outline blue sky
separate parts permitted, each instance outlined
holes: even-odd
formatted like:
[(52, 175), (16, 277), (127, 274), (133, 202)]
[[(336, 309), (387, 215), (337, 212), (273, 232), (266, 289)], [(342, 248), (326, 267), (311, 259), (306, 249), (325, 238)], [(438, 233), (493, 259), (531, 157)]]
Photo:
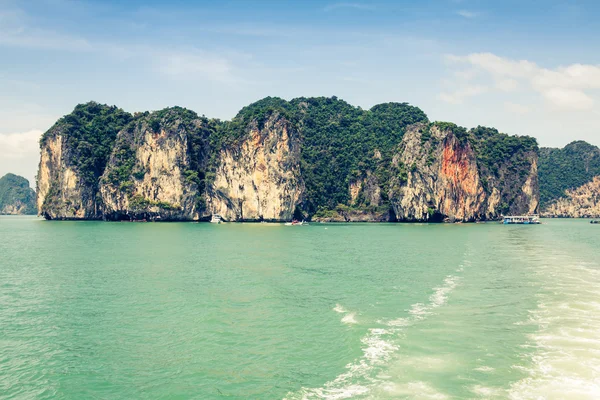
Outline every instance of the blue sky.
[(422, 108), (432, 120), (448, 120), (470, 128), (479, 125), (493, 126), (506, 133), (533, 135), (544, 146), (561, 146), (580, 138), (600, 146), (600, 102), (600, 26), (600, 5), (594, 1), (512, 1), (452, 0), (397, 1), (140, 1), (0, 0), (0, 176), (7, 172), (22, 174), (33, 182), (38, 158), (37, 137), (78, 103), (94, 100), (119, 106), (129, 111), (154, 110), (178, 104), (210, 117), (232, 118), (242, 106), (269, 95), (289, 99), (300, 96), (337, 96), (364, 108), (388, 101), (408, 102)]

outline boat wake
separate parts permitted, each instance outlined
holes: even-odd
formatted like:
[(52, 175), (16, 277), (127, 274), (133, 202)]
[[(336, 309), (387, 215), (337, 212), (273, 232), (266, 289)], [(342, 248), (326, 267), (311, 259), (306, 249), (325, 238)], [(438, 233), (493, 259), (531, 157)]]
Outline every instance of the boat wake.
[[(459, 277), (455, 275), (448, 275), (440, 286), (433, 289), (433, 292), (426, 303), (414, 303), (407, 311), (410, 316), (389, 320), (378, 320), (379, 327), (370, 328), (367, 333), (361, 340), (363, 355), (358, 359), (346, 365), (346, 371), (319, 388), (303, 388), (299, 393), (291, 393), (286, 396), (287, 400), (298, 399), (319, 399), (336, 400), (368, 395), (375, 386), (384, 383), (385, 377), (377, 376), (377, 374), (393, 356), (399, 348), (398, 342), (402, 331), (433, 314), (435, 309), (444, 305), (447, 301), (449, 295), (459, 283)], [(355, 324), (354, 313), (350, 313), (337, 303), (333, 310), (339, 313), (346, 313), (341, 322), (348, 323), (345, 319), (352, 320)], [(461, 266), (457, 271), (463, 271)]]
[(525, 323), (537, 326), (536, 332), (529, 335), (529, 346), (534, 349), (533, 353), (525, 355), (526, 366), (519, 365), (513, 367), (522, 370), (528, 375), (523, 379), (516, 382), (509, 388), (509, 397), (513, 399), (536, 398), (559, 398), (600, 399), (600, 393), (600, 323), (600, 303), (598, 299), (598, 287), (600, 283), (600, 271), (595, 268), (589, 268), (584, 265), (574, 265), (540, 272), (553, 277), (552, 281), (539, 296), (538, 307), (532, 311), (529, 320)]

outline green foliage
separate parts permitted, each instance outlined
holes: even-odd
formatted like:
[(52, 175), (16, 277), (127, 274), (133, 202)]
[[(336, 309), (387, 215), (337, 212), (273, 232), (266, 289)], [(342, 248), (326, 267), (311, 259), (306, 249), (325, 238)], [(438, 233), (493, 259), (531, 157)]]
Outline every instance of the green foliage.
[(186, 170), (183, 172), (185, 179), (185, 181), (189, 184), (198, 184), (200, 181), (198, 171), (190, 170)]
[(30, 188), (28, 180), (22, 177), (9, 173), (0, 179), (0, 214), (7, 206), (16, 206), (23, 209), (23, 214), (36, 214), (35, 191), (31, 188)]
[(421, 134), (421, 145), (423, 145), (431, 140), (432, 137), (430, 127), (428, 124), (423, 130)]
[(368, 170), (373, 172), (382, 186), (382, 193), (387, 197), (387, 186), (389, 182), (389, 167), (394, 150), (402, 139), (406, 126), (415, 122), (428, 122), (426, 115), (419, 109), (404, 103), (390, 103), (378, 105), (367, 111), (360, 109), (334, 97), (330, 98), (299, 98), (291, 101), (291, 110), (296, 112), (297, 118), (300, 122), (303, 142), (301, 150), (301, 172), (306, 185), (305, 210), (311, 215), (321, 208), (334, 209), (340, 204), (349, 204), (350, 198), (348, 189), (350, 181), (357, 179)]
[(453, 135), (457, 138), (459, 142), (464, 144), (472, 137), (470, 132), (468, 132), (466, 128), (457, 125), (451, 122), (437, 121), (431, 124), (436, 127), (443, 131), (452, 131)]
[(62, 135), (65, 147), (69, 153), (65, 159), (69, 160), (77, 170), (81, 178), (86, 184), (96, 185), (105, 168), (118, 132), (132, 120), (132, 116), (118, 107), (99, 104), (95, 102), (88, 103), (77, 105), (71, 114), (66, 115), (57, 121), (52, 128), (43, 135), (40, 142), (42, 146), (46, 144), (48, 140), (58, 134)]
[(154, 133), (158, 133), (160, 132), (161, 122), (159, 118), (153, 118), (149, 121), (149, 125), (151, 129)]
[(180, 205), (173, 204), (166, 202), (156, 202), (139, 195), (134, 195), (129, 201), (129, 206), (132, 210), (139, 211), (145, 210), (150, 207), (157, 207), (163, 210), (172, 211), (177, 211), (182, 209)]
[[(135, 152), (147, 131), (153, 133), (157, 140), (166, 140), (169, 135), (185, 135), (188, 147), (189, 162), (181, 166), (185, 182), (197, 193), (196, 204), (202, 210), (205, 206), (206, 188), (214, 182), (222, 148), (234, 149), (242, 144), (252, 129), (262, 129), (274, 119), (284, 119), (292, 129), (289, 133), (298, 136), (300, 144), (300, 172), (306, 188), (298, 215), (329, 215), (367, 210), (377, 205), (370, 205), (363, 186), (353, 203), (349, 191), (349, 183), (374, 178), (369, 185), (379, 184), (382, 208), (389, 207), (390, 185), (407, 182), (409, 171), (415, 172), (418, 168), (417, 164), (405, 165), (392, 159), (397, 154), (407, 126), (418, 123), (421, 130), (422, 157), (426, 157), (426, 165), (434, 165), (438, 139), (432, 132), (433, 127), (446, 131), (450, 130), (461, 143), (470, 144), (475, 150), (485, 188), (495, 186), (501, 179), (526, 176), (531, 165), (527, 153), (537, 151), (537, 144), (534, 138), (504, 135), (492, 128), (478, 127), (470, 131), (449, 122), (435, 122), (431, 124), (423, 111), (406, 103), (388, 103), (376, 105), (367, 111), (334, 97), (300, 98), (288, 101), (275, 97), (268, 97), (243, 108), (231, 121), (210, 120), (184, 108), (174, 107), (150, 113), (138, 113), (132, 116), (116, 108), (91, 103), (77, 106), (72, 114), (64, 117), (42, 137), (42, 144), (55, 134), (62, 134), (67, 142), (67, 160), (72, 160), (86, 182), (95, 184), (104, 171), (111, 151), (113, 160), (106, 177), (107, 182), (132, 196), (135, 181), (144, 179), (146, 172), (136, 163)], [(153, 206), (169, 209), (177, 205), (150, 203), (147, 199), (130, 197), (130, 203), (139, 208)]]
[[(302, 211), (310, 215), (321, 209), (334, 209), (339, 204), (347, 204), (351, 201), (348, 189), (350, 182), (358, 179), (369, 170), (375, 174), (382, 187), (388, 185), (389, 167), (394, 149), (400, 142), (407, 125), (419, 122), (428, 122), (427, 116), (419, 109), (404, 103), (388, 103), (378, 105), (367, 111), (349, 104), (335, 97), (298, 98), (289, 102), (275, 97), (267, 97), (242, 109), (232, 121), (223, 123), (217, 127), (216, 140), (212, 140), (213, 147), (234, 146), (244, 140), (252, 126), (261, 130), (268, 119), (274, 117), (286, 119), (293, 126), (297, 127), (302, 144), (300, 164), (302, 177), (305, 183), (306, 191)], [(210, 172), (213, 172), (218, 160), (213, 159), (210, 163)], [(383, 197), (387, 196), (387, 189), (382, 191)]]
[(143, 170), (138, 170), (133, 172), (133, 176), (136, 180), (140, 180), (144, 179), (146, 172), (146, 171), (142, 169)]
[[(133, 194), (134, 180), (142, 180), (147, 172), (137, 163), (135, 150), (145, 139), (146, 131), (156, 135), (164, 131), (164, 136), (158, 137), (158, 141), (165, 140), (171, 135), (178, 135), (185, 134), (186, 140), (188, 146), (189, 164), (183, 172), (185, 183), (193, 185), (198, 192), (197, 205), (205, 207), (206, 171), (209, 166), (208, 160), (216, 153), (210, 149), (221, 142), (217, 130), (220, 122), (199, 116), (194, 112), (181, 107), (173, 107), (150, 113), (137, 113), (133, 120), (118, 137), (112, 155), (112, 163), (106, 176), (107, 182), (129, 195)], [(167, 204), (148, 204), (138, 198), (131, 200), (133, 205), (139, 209), (152, 205), (161, 207), (163, 209), (176, 209)]]
[(540, 152), (539, 164), (538, 169), (539, 173), (540, 195), (540, 201), (542, 206), (546, 206), (553, 201), (565, 195), (566, 190), (579, 187), (592, 180), (594, 176), (600, 175), (600, 149), (583, 141), (576, 141), (569, 144), (562, 149), (550, 148), (542, 148)]
[(528, 174), (531, 166), (530, 159), (524, 155), (531, 152), (535, 153), (539, 150), (536, 139), (528, 136), (515, 136), (499, 133), (496, 129), (479, 126), (470, 131), (470, 141), (475, 147), (478, 165), (483, 172), (497, 178), (500, 176), (500, 168), (506, 168), (511, 172), (525, 176), (522, 174)]
[[(133, 146), (133, 141), (130, 135), (133, 134), (134, 128), (134, 124), (127, 127), (127, 134), (120, 136), (113, 151), (112, 165), (105, 179), (114, 186), (119, 187), (119, 189), (129, 192), (133, 185), (131, 178), (133, 174), (133, 170), (135, 163), (135, 152)], [(140, 178), (135, 179), (143, 179), (143, 174)]]
[(437, 121), (436, 121), (432, 123), (432, 125), (438, 128), (442, 131), (450, 130), (453, 131), (459, 127), (455, 124), (451, 122)]

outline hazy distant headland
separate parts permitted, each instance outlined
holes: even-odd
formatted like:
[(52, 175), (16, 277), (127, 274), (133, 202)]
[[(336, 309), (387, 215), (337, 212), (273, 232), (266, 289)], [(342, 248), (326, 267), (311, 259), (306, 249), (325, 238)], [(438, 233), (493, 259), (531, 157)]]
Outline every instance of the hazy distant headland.
[[(482, 126), (468, 130), (448, 122), (431, 122), (423, 111), (406, 103), (384, 103), (365, 111), (336, 98), (299, 98), (289, 101), (269, 97), (245, 107), (230, 121), (210, 119), (183, 108), (175, 107), (153, 112), (130, 114), (118, 108), (92, 102), (76, 106), (73, 112), (60, 119), (43, 135), (37, 183), (37, 204), (40, 214), (49, 219), (133, 220), (189, 221), (206, 220), (215, 212), (228, 221), (286, 221), (296, 217), (324, 221), (465, 221), (496, 220), (503, 214), (525, 214), (539, 212), (541, 182), (543, 206), (552, 204), (573, 186), (553, 176), (551, 164), (556, 157), (555, 150), (539, 149), (535, 139), (527, 136), (510, 136)], [(552, 182), (557, 180), (567, 184), (565, 188)]]
[(30, 187), (28, 179), (10, 173), (0, 178), (0, 215), (35, 215), (37, 212), (35, 200), (36, 196), (35, 191)]

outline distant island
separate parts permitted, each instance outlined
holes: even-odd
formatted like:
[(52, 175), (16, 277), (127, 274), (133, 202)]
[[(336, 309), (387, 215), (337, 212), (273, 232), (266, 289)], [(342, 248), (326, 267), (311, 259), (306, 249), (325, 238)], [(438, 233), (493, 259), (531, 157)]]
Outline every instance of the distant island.
[(0, 178), (0, 215), (33, 215), (37, 214), (36, 201), (36, 196), (35, 191), (31, 188), (28, 180), (20, 176), (10, 173)]
[(294, 218), (321, 221), (409, 222), (476, 221), (497, 220), (504, 214), (529, 214), (540, 212), (540, 183), (542, 206), (556, 202), (567, 189), (550, 185), (554, 180), (565, 181), (542, 173), (548, 167), (550, 150), (539, 150), (536, 139), (526, 136), (511, 136), (483, 126), (468, 130), (449, 122), (431, 122), (423, 111), (406, 103), (386, 103), (364, 110), (335, 97), (299, 98), (289, 101), (268, 97), (244, 108), (230, 121), (210, 119), (183, 108), (175, 107), (153, 112), (130, 114), (117, 107), (92, 102), (76, 106), (73, 111), (56, 122), (41, 138), (41, 157), (37, 180), (37, 204), (40, 214), (47, 219), (195, 221), (210, 219), (211, 214), (220, 214), (226, 221), (287, 221)]
[(561, 149), (547, 148), (540, 149), (540, 166), (539, 170), (542, 214), (548, 217), (569, 217), (574, 218), (579, 217), (596, 218), (600, 217), (600, 148), (582, 141), (575, 141)]

